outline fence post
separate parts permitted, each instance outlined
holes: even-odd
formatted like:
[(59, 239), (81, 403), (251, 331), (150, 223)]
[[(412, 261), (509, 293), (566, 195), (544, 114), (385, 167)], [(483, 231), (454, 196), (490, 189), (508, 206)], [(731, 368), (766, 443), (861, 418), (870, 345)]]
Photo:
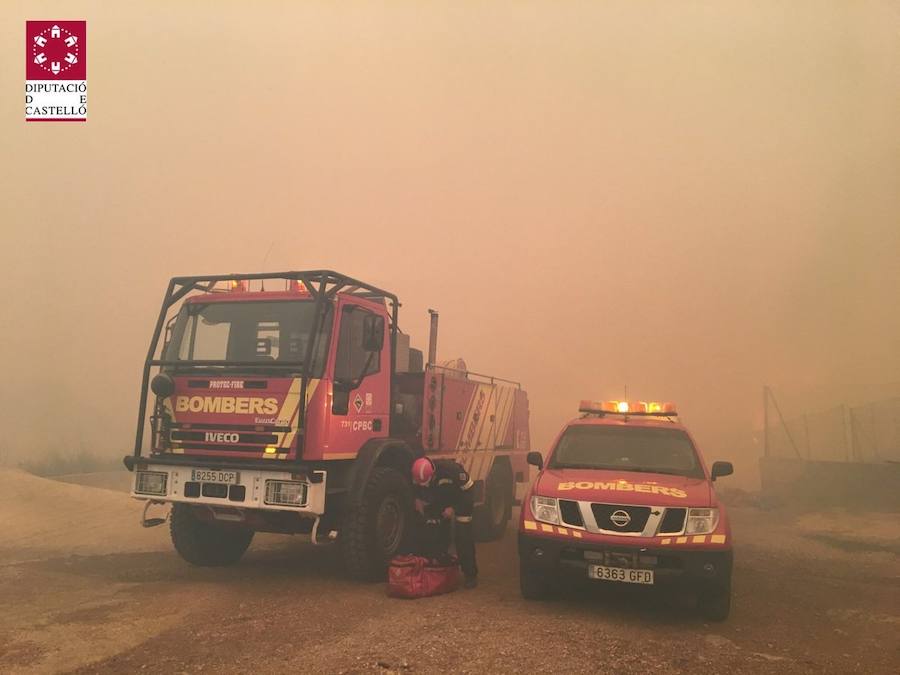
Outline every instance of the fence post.
[(764, 430), (764, 457), (769, 457), (768, 426), (768, 385), (763, 385), (763, 408), (764, 418), (763, 422)]
[(840, 407), (843, 433), (843, 437), (845, 453), (845, 461), (850, 462), (850, 451), (852, 439), (848, 437), (847, 423), (848, 407), (842, 403)]
[(808, 416), (805, 412), (803, 415), (803, 420), (806, 440), (807, 452), (807, 459), (811, 461), (811, 446), (809, 430), (808, 421)]
[(802, 456), (796, 444), (779, 406), (777, 400), (774, 395), (770, 392), (771, 399), (780, 420), (782, 426), (789, 442), (798, 458), (802, 459)]

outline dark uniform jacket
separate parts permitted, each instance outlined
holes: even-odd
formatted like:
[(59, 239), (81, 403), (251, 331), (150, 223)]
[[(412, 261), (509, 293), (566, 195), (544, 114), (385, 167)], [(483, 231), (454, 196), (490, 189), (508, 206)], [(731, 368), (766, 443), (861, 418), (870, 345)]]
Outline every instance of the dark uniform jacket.
[(444, 509), (448, 507), (454, 508), (458, 520), (464, 518), (470, 522), (472, 514), (472, 503), (471, 490), (473, 483), (464, 467), (454, 460), (444, 459), (434, 459), (433, 463), (435, 468), (434, 476), (429, 486), (414, 486), (414, 497), (425, 503), (425, 518), (440, 518)]

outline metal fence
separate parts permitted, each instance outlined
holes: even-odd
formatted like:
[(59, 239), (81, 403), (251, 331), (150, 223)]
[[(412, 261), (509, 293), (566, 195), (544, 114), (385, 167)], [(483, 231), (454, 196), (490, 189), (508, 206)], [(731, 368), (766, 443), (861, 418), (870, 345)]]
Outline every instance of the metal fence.
[(824, 410), (808, 411), (792, 417), (784, 417), (772, 389), (764, 387), (765, 456), (796, 458), (820, 461), (875, 462), (900, 462), (900, 397), (894, 397), (858, 406), (838, 405)]

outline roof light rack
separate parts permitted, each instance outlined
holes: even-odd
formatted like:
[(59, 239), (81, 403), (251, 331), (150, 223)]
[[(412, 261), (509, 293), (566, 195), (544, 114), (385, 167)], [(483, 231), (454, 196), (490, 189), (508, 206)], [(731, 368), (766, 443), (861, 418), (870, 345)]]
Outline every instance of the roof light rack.
[(643, 401), (619, 401), (615, 400), (597, 401), (585, 399), (580, 402), (579, 412), (590, 414), (597, 414), (601, 415), (608, 414), (672, 417), (677, 415), (675, 404), (671, 402)]

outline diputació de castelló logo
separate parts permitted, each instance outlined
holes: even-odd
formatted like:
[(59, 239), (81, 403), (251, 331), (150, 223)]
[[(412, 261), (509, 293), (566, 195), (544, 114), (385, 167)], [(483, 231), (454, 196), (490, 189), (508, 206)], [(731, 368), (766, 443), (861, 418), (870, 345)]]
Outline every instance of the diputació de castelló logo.
[(86, 21), (77, 21), (26, 21), (25, 52), (26, 77), (25, 94), (25, 121), (87, 121), (87, 97), (86, 64), (87, 56)]

